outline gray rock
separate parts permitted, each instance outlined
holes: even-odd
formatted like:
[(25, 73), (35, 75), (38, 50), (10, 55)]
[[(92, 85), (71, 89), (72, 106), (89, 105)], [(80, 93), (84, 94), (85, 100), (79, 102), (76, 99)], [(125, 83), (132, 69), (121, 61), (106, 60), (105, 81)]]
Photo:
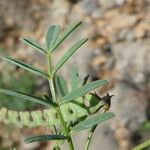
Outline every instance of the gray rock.
[(112, 101), (112, 105), (111, 110), (116, 115), (113, 120), (113, 125), (118, 123), (119, 122), (125, 126), (127, 126), (132, 132), (137, 130), (140, 124), (142, 124), (146, 119), (145, 112), (148, 102), (148, 100), (147, 95), (133, 88), (125, 82), (120, 82), (116, 84), (115, 87), (110, 93), (112, 93), (115, 95)]
[[(92, 142), (90, 146), (91, 149), (97, 150), (101, 149), (106, 150), (117, 150), (117, 144), (114, 138), (113, 137), (113, 131), (110, 127), (108, 122), (103, 123), (98, 126), (94, 134)], [(85, 131), (83, 131), (80, 133), (75, 134), (74, 139), (75, 148), (78, 150), (84, 149), (84, 148), (86, 141), (87, 135), (88, 137), (89, 130)], [(80, 138), (81, 140), (78, 139)]]
[(112, 7), (118, 6), (122, 6), (124, 4), (125, 0), (99, 0), (99, 4), (100, 4), (102, 8), (107, 9), (114, 8)]
[(78, 7), (78, 8), (82, 14), (89, 16), (91, 16), (96, 19), (101, 17), (102, 16), (102, 12), (98, 2), (97, 0), (91, 0), (93, 1), (89, 0), (84, 0), (80, 2), (79, 2), (76, 7)]
[(150, 68), (147, 66), (150, 66), (150, 53), (149, 46), (150, 42), (147, 40), (144, 41), (140, 40), (142, 41), (130, 42), (126, 42), (118, 44), (113, 45), (113, 51), (116, 62), (116, 66), (115, 67), (118, 73), (118, 76), (119, 80), (125, 80), (129, 82), (131, 82), (140, 88), (144, 88), (148, 77), (146, 76), (147, 72), (149, 75), (150, 71)]
[(50, 18), (52, 23), (55, 24), (60, 24), (61, 26), (65, 26), (64, 25), (66, 21), (66, 16), (68, 15), (70, 7), (70, 3), (68, 1), (64, 0), (54, 0), (52, 4), (51, 9)]
[(130, 41), (130, 42), (134, 40), (134, 36), (133, 31), (128, 28), (125, 28), (123, 29), (117, 33), (118, 34), (113, 36), (116, 36), (116, 42), (119, 41)]

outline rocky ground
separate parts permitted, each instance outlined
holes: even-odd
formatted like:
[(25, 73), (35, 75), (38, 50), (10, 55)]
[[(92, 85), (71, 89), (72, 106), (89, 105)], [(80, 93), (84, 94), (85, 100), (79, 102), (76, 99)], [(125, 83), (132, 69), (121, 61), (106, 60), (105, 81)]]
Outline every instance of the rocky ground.
[[(141, 124), (150, 118), (149, 106), (150, 100), (150, 46), (150, 0), (68, 0), (0, 0), (0, 55), (8, 54), (16, 58), (18, 58), (36, 66), (46, 69), (44, 65), (45, 62), (42, 56), (38, 54), (30, 48), (20, 42), (19, 37), (29, 37), (39, 42), (44, 46), (44, 33), (50, 24), (60, 24), (64, 29), (67, 25), (67, 24), (76, 20), (82, 20), (83, 24), (81, 28), (62, 45), (54, 55), (54, 65), (58, 60), (58, 59), (73, 42), (83, 37), (89, 37), (89, 42), (84, 46), (72, 58), (62, 69), (60, 73), (68, 80), (68, 71), (74, 64), (77, 66), (82, 77), (86, 74), (91, 74), (91, 80), (103, 78), (108, 80), (110, 84), (108, 88), (102, 89), (98, 92), (101, 94), (108, 92), (115, 95), (113, 98), (111, 110), (117, 116), (98, 128), (92, 145), (95, 150), (103, 149), (104, 150), (128, 150), (148, 137), (149, 133), (143, 135), (138, 130)], [(18, 145), (18, 149), (25, 150), (34, 149), (47, 150), (52, 143), (32, 144), (28, 146), (24, 145), (22, 141), (23, 135), (29, 134), (29, 131), (24, 131), (16, 129), (14, 133), (8, 133), (7, 128), (1, 125), (0, 130), (4, 130), (4, 132), (0, 132), (0, 142), (3, 148), (6, 148)], [(81, 149), (83, 145), (76, 140), (77, 149)], [(45, 87), (45, 81), (40, 80), (40, 84)], [(40, 131), (46, 132), (45, 129), (40, 129)], [(5, 143), (6, 140), (11, 142), (8, 144)], [(75, 139), (80, 138), (76, 134)], [(83, 132), (83, 137), (87, 134)], [(39, 129), (35, 130), (35, 134)]]

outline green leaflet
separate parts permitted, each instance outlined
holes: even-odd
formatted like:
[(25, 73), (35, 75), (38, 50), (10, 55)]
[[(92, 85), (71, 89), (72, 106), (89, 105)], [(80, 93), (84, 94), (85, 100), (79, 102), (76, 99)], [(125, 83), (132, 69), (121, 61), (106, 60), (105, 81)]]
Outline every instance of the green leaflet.
[(58, 25), (51, 25), (48, 29), (46, 36), (46, 39), (45, 39), (48, 51), (49, 49), (50, 51), (52, 46), (53, 46), (57, 39), (60, 31), (60, 26)]
[(133, 150), (147, 150), (145, 149), (150, 147), (150, 139), (149, 139), (143, 143), (140, 144), (132, 149)]
[(46, 106), (50, 106), (50, 103), (47, 101), (46, 101), (43, 99), (35, 97), (32, 96), (24, 93), (12, 91), (3, 89), (0, 89), (0, 93), (1, 93), (12, 96), (23, 99), (23, 100), (27, 100), (41, 104)]
[[(56, 111), (52, 106), (51, 108), (42, 110), (30, 111), (32, 112), (26, 111), (20, 111), (18, 112), (14, 110), (8, 110), (5, 108), (0, 109), (0, 122), (3, 122), (7, 124), (14, 124), (19, 127), (31, 127), (44, 126), (48, 127), (54, 125), (60, 125), (60, 121), (57, 115)], [(63, 115), (65, 121), (69, 126), (71, 123), (75, 123), (75, 122), (80, 120), (80, 118), (86, 118), (89, 114), (89, 110), (90, 106), (87, 108), (82, 98), (80, 98), (80, 102), (79, 104), (77, 99), (73, 101), (78, 103), (65, 103), (60, 106), (61, 111)], [(92, 114), (93, 114), (97, 111), (98, 107), (104, 107), (104, 103), (101, 101), (96, 105), (98, 106), (93, 107)], [(90, 98), (93, 101), (96, 99), (92, 98), (92, 94)], [(49, 102), (47, 101), (46, 101), (47, 103)], [(81, 101), (82, 99), (82, 103)], [(45, 104), (45, 101), (44, 102)]]
[(40, 135), (38, 136), (34, 136), (26, 138), (25, 141), (26, 143), (30, 143), (38, 141), (42, 141), (55, 140), (62, 140), (66, 139), (66, 137), (62, 135)]
[[(16, 111), (5, 111), (5, 109), (3, 111), (6, 113), (7, 113), (8, 118), (6, 117), (6, 115), (4, 115), (6, 117), (6, 123), (10, 123), (11, 122), (11, 123), (17, 123), (18, 122), (18, 113)], [(10, 118), (8, 119), (8, 118)]]
[[(6, 108), (2, 108), (1, 110), (0, 108), (0, 122), (3, 122), (7, 124), (14, 124), (18, 127), (35, 127), (42, 126), (49, 127), (55, 125), (60, 125), (60, 121), (58, 117), (55, 109), (53, 108), (46, 109), (42, 110), (32, 111), (31, 112), (27, 111), (19, 111), (19, 112), (12, 110), (7, 110)], [(61, 110), (65, 121), (68, 125), (75, 122), (79, 119), (83, 117), (87, 116), (88, 113), (87, 110), (75, 104), (71, 103), (67, 104), (65, 104), (61, 106)]]
[(62, 103), (61, 104), (72, 100), (77, 98), (81, 96), (94, 89), (99, 87), (100, 86), (108, 84), (109, 83), (105, 80), (99, 80), (95, 81), (88, 83), (85, 85), (81, 86), (81, 87), (76, 89), (72, 91), (62, 98)]
[(61, 76), (56, 76), (55, 82), (57, 87), (58, 92), (59, 92), (62, 97), (66, 95), (68, 92), (67, 86), (65, 81), (63, 77)]
[(80, 122), (72, 128), (72, 131), (75, 132), (81, 131), (87, 129), (88, 129), (94, 126), (107, 120), (115, 116), (114, 115), (114, 114), (110, 112), (104, 112), (106, 113), (99, 114), (93, 117), (85, 119), (85, 120)]
[(52, 45), (51, 52), (52, 52), (67, 38), (70, 34), (71, 33), (80, 25), (81, 25), (82, 22), (80, 21), (78, 22), (76, 22), (69, 25), (65, 30), (59, 37), (53, 46)]
[(1, 58), (5, 61), (7, 61), (11, 63), (24, 69), (35, 74), (40, 75), (47, 78), (48, 76), (49, 78), (49, 75), (43, 72), (39, 69), (24, 63), (20, 61), (18, 61), (14, 59), (7, 57), (5, 57)]
[(52, 75), (54, 75), (61, 67), (73, 54), (73, 53), (77, 51), (79, 47), (80, 48), (85, 42), (87, 42), (88, 39), (83, 39), (81, 40), (80, 40), (71, 47), (63, 56), (56, 65), (52, 71)]
[(39, 44), (34, 41), (30, 39), (24, 38), (20, 38), (20, 40), (24, 42), (26, 44), (32, 47), (40, 52), (44, 53), (45, 55), (46, 53), (46, 51), (42, 48), (41, 47)]
[(77, 68), (73, 68), (71, 72), (71, 90), (73, 90), (77, 88), (78, 88), (78, 72)]

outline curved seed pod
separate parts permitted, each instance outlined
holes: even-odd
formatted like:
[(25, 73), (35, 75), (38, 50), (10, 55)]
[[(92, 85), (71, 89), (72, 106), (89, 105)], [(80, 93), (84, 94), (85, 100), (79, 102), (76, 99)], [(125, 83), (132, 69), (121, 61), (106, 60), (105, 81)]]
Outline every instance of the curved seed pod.
[(45, 126), (56, 125), (60, 124), (58, 116), (54, 108), (49, 108), (51, 109), (47, 109), (43, 110), (43, 116), (45, 120)]
[(20, 111), (18, 114), (18, 118), (20, 119), (20, 126), (23, 127), (24, 126), (31, 127), (32, 125), (31, 115), (30, 112), (26, 111), (24, 112)]
[(33, 111), (31, 112), (32, 124), (33, 127), (38, 126), (40, 126), (44, 124), (43, 116), (42, 111), (38, 110), (37, 111)]
[(7, 109), (6, 108), (2, 108), (0, 111), (0, 121), (2, 122), (6, 122), (4, 121), (8, 119), (6, 117), (7, 111)]
[[(55, 109), (53, 108), (46, 109), (42, 110), (30, 111), (32, 112), (24, 111), (25, 112), (21, 111), (19, 112), (12, 110), (7, 110), (6, 108), (2, 108), (1, 110), (0, 108), (0, 122), (2, 122), (6, 124), (13, 124), (19, 127), (31, 127), (44, 126), (48, 127), (49, 126), (55, 125), (59, 125), (60, 123), (58, 116)], [(66, 104), (62, 105), (60, 109), (61, 109), (65, 122), (68, 124), (75, 122), (80, 118), (87, 115), (87, 110), (86, 110), (80, 106), (76, 105), (77, 104), (69, 103), (71, 104)]]
[[(1, 110), (0, 108), (0, 122), (3, 122), (7, 124), (14, 124), (19, 127), (31, 127), (44, 126), (48, 127), (54, 125), (59, 125), (60, 123), (58, 115), (56, 112), (57, 111), (53, 108), (46, 109), (42, 110), (30, 111), (32, 112), (26, 111), (22, 111), (18, 112), (13, 110), (7, 110), (6, 108), (2, 108)], [(86, 118), (89, 114), (93, 114), (97, 112), (99, 109), (104, 108), (108, 105), (107, 102), (109, 98), (110, 101), (111, 97), (111, 96), (108, 97), (108, 95), (102, 98), (98, 97), (93, 94), (87, 94), (85, 97), (86, 101), (88, 101), (90, 102), (88, 108), (85, 104), (85, 103), (82, 98), (79, 98), (71, 102), (65, 103), (64, 104), (60, 106), (61, 111), (64, 119), (68, 126), (69, 125), (72, 123), (74, 123), (81, 120), (81, 119)]]
[(75, 103), (77, 104), (71, 103), (66, 104), (68, 103), (64, 104), (61, 106), (61, 109), (64, 119), (68, 124), (76, 122), (78, 120), (83, 117), (88, 115), (88, 111), (84, 108), (80, 106), (83, 106), (79, 104), (81, 103)]
[[(7, 117), (6, 122), (14, 124), (12, 123), (18, 123), (19, 121), (18, 116), (18, 112), (16, 111), (12, 111), (8, 110), (7, 115)], [(8, 118), (9, 118), (9, 119), (8, 120)]]

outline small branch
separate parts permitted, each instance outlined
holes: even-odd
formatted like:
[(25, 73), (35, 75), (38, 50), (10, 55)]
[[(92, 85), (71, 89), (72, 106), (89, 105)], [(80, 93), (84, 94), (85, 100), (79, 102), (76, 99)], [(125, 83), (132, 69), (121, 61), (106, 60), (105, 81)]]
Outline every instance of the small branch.
[[(85, 149), (83, 150), (89, 150), (89, 146), (90, 146), (93, 135), (95, 130), (98, 125), (98, 124), (94, 126), (93, 126), (90, 131), (88, 136), (87, 141), (85, 147)], [(105, 109), (107, 108), (104, 108), (103, 113), (109, 110), (109, 108)]]
[(85, 147), (85, 149), (83, 150), (89, 150), (89, 148), (93, 135), (95, 130), (97, 126), (98, 125), (96, 125), (92, 127), (89, 133)]
[(140, 144), (132, 149), (133, 150), (144, 150), (146, 148), (150, 147), (150, 139), (144, 142), (145, 143)]

